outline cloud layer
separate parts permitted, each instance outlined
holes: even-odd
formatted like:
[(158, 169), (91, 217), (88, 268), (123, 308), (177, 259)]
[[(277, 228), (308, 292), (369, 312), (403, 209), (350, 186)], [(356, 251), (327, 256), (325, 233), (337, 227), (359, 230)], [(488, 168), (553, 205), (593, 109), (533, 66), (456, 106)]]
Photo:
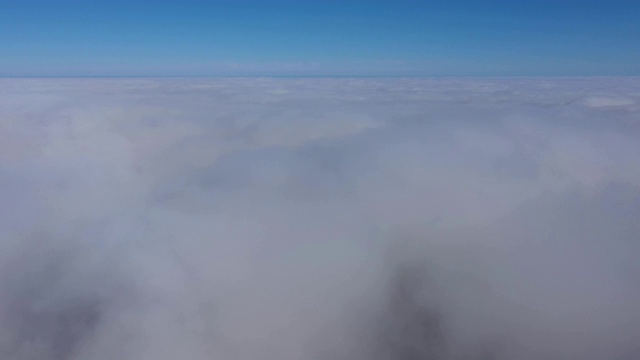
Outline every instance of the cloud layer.
[(481, 359), (637, 359), (640, 355), (640, 264), (640, 80), (634, 78), (554, 79), (4, 79), (0, 80), (0, 290), (0, 357), (7, 360), (208, 359), (354, 360)]

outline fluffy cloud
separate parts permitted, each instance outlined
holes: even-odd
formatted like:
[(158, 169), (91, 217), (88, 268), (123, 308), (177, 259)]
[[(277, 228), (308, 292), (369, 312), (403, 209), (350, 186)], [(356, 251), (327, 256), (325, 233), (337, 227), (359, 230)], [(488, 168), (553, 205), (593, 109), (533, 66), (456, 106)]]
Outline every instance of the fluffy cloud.
[(246, 79), (0, 79), (0, 299), (0, 357), (11, 360), (124, 359), (381, 359), (636, 359), (640, 354), (635, 340), (640, 337), (639, 241), (640, 227), (640, 82), (636, 79)]

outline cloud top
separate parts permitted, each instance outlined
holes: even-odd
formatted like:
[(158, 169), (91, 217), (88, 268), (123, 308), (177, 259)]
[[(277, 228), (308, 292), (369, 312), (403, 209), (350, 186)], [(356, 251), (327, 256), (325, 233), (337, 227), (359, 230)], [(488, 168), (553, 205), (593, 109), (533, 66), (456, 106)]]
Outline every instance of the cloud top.
[(0, 357), (10, 360), (141, 359), (383, 359), (636, 359), (640, 353), (635, 341), (640, 335), (640, 288), (637, 284), (640, 224), (640, 81), (634, 78), (552, 79), (243, 79), (0, 79), (0, 338)]

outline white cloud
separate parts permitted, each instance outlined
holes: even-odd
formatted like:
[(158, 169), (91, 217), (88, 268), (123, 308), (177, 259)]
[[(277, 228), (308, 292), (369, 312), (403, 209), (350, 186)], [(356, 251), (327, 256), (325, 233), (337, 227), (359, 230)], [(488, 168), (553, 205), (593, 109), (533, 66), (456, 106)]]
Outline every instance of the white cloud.
[(0, 327), (0, 356), (4, 359), (256, 359), (408, 359), (431, 355), (444, 359), (514, 358), (525, 359), (635, 359), (638, 355), (633, 339), (640, 337), (640, 268), (637, 264), (640, 205), (640, 141), (637, 79), (242, 79), (0, 79)]
[(596, 96), (590, 96), (583, 100), (587, 106), (596, 108), (603, 107), (619, 107), (631, 105), (636, 105), (637, 101), (631, 98), (627, 97), (618, 97)]

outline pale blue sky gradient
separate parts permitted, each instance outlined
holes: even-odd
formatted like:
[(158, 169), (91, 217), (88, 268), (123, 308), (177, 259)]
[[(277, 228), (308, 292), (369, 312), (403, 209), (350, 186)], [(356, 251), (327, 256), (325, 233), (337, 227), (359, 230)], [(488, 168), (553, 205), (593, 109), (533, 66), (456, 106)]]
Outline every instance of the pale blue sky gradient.
[(302, 0), (280, 1), (112, 0), (108, 1), (88, 0), (0, 0), (0, 76), (638, 76), (640, 70), (640, 1), (563, 0), (411, 1)]

